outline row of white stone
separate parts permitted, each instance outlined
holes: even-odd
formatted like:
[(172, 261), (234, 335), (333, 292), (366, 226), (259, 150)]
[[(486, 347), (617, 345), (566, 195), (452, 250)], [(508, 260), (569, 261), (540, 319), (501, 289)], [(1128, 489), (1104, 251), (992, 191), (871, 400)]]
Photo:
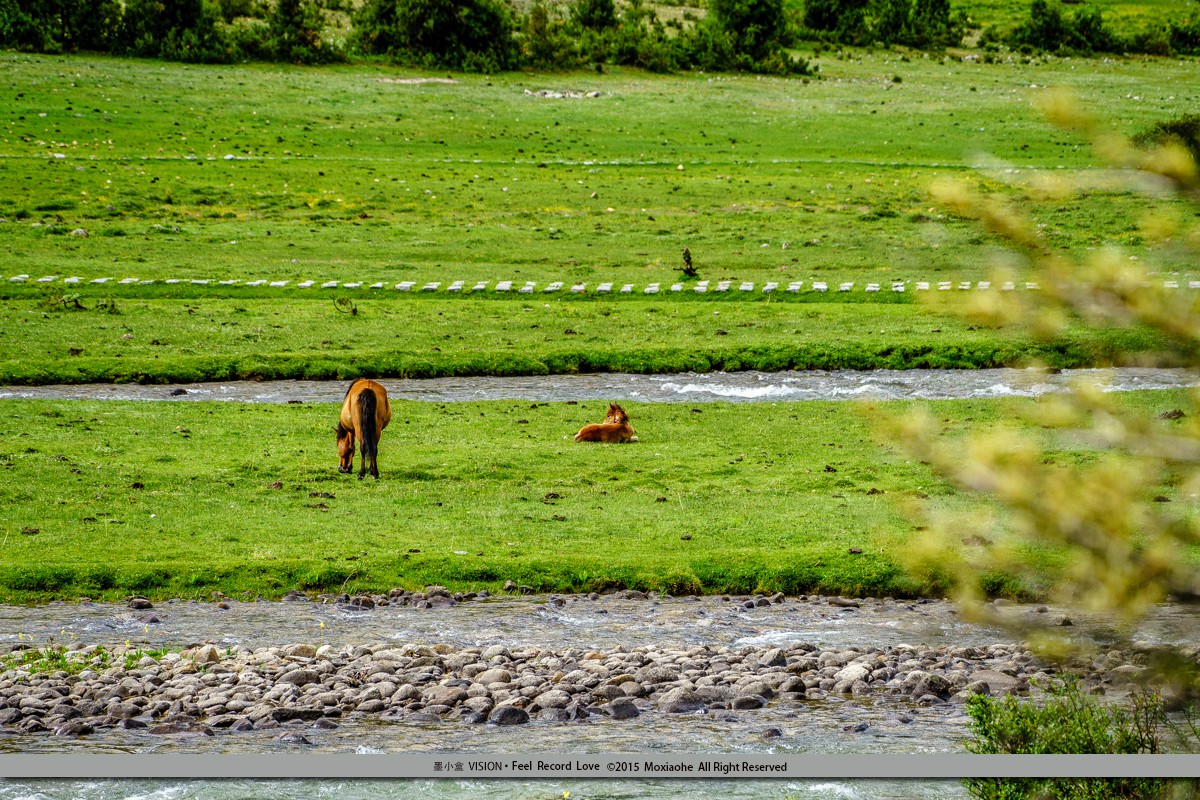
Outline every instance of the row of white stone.
[[(933, 282), (919, 281), (914, 283), (916, 291), (947, 290), (987, 290), (993, 287), (991, 281), (947, 281)], [(213, 281), (205, 279), (165, 279), (164, 284), (220, 285), (231, 286), (239, 284), (252, 287), (265, 285), (278, 288), (287, 287), (290, 282), (286, 280), (275, 281), (257, 280), (243, 282), (235, 279)], [(427, 282), (418, 289), (416, 281), (401, 281), (393, 287), (400, 292), (435, 292), (441, 288), (442, 282)], [(702, 294), (710, 291), (711, 281), (703, 280), (690, 285), (675, 282), (668, 287), (671, 293), (681, 293), (687, 290)], [(327, 281), (319, 284), (320, 288), (359, 288), (365, 285), (372, 289), (385, 289), (385, 282), (376, 283)], [(465, 281), (458, 280), (451, 283), (445, 291), (453, 293), (480, 292), (486, 290), (491, 281), (478, 281), (468, 291)], [(145, 280), (129, 277), (120, 280), (105, 277), (92, 279), (87, 283), (96, 284), (115, 283), (125, 285), (133, 284), (144, 285), (156, 283), (153, 279)], [(514, 280), (496, 281), (493, 291), (503, 293), (514, 291)], [(602, 282), (594, 289), (597, 294), (613, 294), (615, 282)], [(711, 291), (721, 293), (731, 291), (734, 281), (718, 281)], [(531, 280), (515, 290), (519, 294), (535, 294), (537, 284)], [(542, 293), (553, 293), (563, 290), (564, 282), (555, 281), (542, 288)], [(827, 282), (813, 281), (808, 291), (826, 292), (831, 289)], [(799, 294), (805, 281), (791, 281), (783, 291)], [(661, 292), (660, 283), (650, 283), (642, 290), (643, 294), (652, 295)], [(754, 292), (756, 283), (744, 280), (737, 286), (739, 292)], [(848, 292), (855, 288), (856, 282), (835, 283), (835, 291)], [(890, 284), (892, 292), (905, 292), (909, 282), (896, 281)], [(780, 282), (766, 282), (760, 292), (769, 293), (779, 290)], [(570, 293), (586, 293), (587, 283), (576, 283), (569, 288)], [(885, 284), (866, 283), (865, 292), (880, 292)], [(27, 273), (9, 277), (8, 281), (17, 283), (31, 280)], [(82, 284), (85, 279), (74, 276), (60, 279), (66, 284)], [(50, 283), (60, 280), (58, 276), (44, 276), (36, 279), (36, 283)], [(310, 288), (318, 285), (316, 281), (306, 280), (294, 284), (298, 288)], [(1018, 285), (1012, 281), (1002, 283), (999, 288), (1003, 291), (1014, 291)], [(617, 293), (630, 294), (635, 292), (633, 284), (623, 284)], [(1163, 288), (1172, 289), (1180, 288), (1180, 281), (1163, 281)], [(1200, 289), (1200, 281), (1187, 281), (1187, 289)], [(1035, 290), (1040, 287), (1034, 282), (1023, 282), (1024, 289)]]

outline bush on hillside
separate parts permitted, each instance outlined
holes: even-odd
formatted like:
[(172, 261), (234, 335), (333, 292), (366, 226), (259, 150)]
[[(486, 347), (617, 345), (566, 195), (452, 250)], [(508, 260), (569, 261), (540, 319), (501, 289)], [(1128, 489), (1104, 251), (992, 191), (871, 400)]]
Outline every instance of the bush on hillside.
[(617, 22), (616, 6), (613, 0), (573, 0), (569, 8), (571, 21), (585, 29), (599, 31), (614, 27)]
[(768, 58), (788, 44), (787, 27), (782, 0), (708, 0), (709, 20), (727, 36), (735, 52), (756, 61)]
[(276, 0), (275, 7), (269, 19), (270, 37), (270, 50), (274, 60), (303, 64), (327, 63), (341, 59), (341, 53), (322, 40), (321, 33), (323, 18), (321, 10), (313, 0)]
[(948, 0), (808, 0), (805, 5), (804, 26), (813, 37), (851, 45), (883, 44), (888, 45), (898, 44), (918, 48), (940, 48), (961, 43), (964, 26), (960, 16), (953, 13)]
[(1009, 45), (1021, 49), (1054, 52), (1092, 53), (1097, 52), (1116, 52), (1124, 49), (1124, 45), (1105, 25), (1099, 10), (1089, 5), (1080, 6), (1069, 17), (1058, 4), (1049, 0), (1032, 0), (1029, 16), (1004, 38)]
[(104, 52), (110, 50), (119, 32), (121, 21), (121, 6), (113, 0), (0, 0), (0, 46), (51, 53), (87, 50)]
[(218, 8), (205, 0), (129, 0), (125, 7), (121, 34), (113, 49), (116, 54), (163, 58), (168, 60), (198, 63), (227, 63), (233, 60), (235, 54), (232, 47), (218, 27), (220, 12)]
[(355, 17), (355, 39), (364, 52), (389, 56), (395, 60), (428, 67), (485, 72), (513, 69), (518, 63), (518, 50), (514, 35), (514, 27), (505, 5), (499, 0), (367, 0)]
[(579, 65), (582, 60), (578, 44), (578, 32), (573, 36), (568, 22), (556, 17), (541, 0), (536, 1), (522, 23), (521, 52), (523, 62), (531, 66), (548, 69), (565, 68)]

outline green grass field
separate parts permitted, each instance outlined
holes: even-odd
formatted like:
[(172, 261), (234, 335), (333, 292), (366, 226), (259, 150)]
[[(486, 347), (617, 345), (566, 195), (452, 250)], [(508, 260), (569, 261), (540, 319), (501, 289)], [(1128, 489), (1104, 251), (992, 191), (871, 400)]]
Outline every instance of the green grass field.
[(1159, 340), (1140, 332), (1091, 331), (1081, 325), (1053, 342), (1039, 342), (1020, 332), (982, 328), (957, 317), (918, 304), (645, 300), (578, 302), (451, 300), (426, 298), (403, 301), (390, 296), (356, 303), (357, 315), (340, 311), (330, 299), (291, 299), (271, 304), (230, 299), (117, 301), (115, 314), (103, 310), (67, 311), (28, 301), (0, 301), (0, 315), (10, 322), (0, 329), (0, 384), (119, 382), (192, 382), (235, 379), (324, 379), (358, 377), (423, 377), (620, 372), (649, 373), (722, 370), (969, 368), (1016, 365), (1033, 358), (1053, 367), (1077, 367), (1153, 354)]
[[(665, 282), (677, 279), (682, 247), (689, 247), (703, 278), (750, 280), (930, 280), (987, 277), (991, 241), (972, 224), (944, 216), (926, 194), (930, 181), (947, 176), (968, 177), (1019, 196), (1042, 172), (1095, 167), (1088, 146), (1042, 121), (1030, 103), (1047, 86), (1068, 86), (1126, 135), (1194, 109), (1199, 96), (1192, 61), (1049, 59), (1034, 63), (986, 64), (882, 53), (821, 58), (823, 80), (807, 81), (728, 75), (655, 76), (637, 72), (453, 76), (448, 83), (401, 83), (446, 78), (361, 65), (315, 70), (266, 65), (207, 67), (89, 57), (3, 55), (0, 92), (10, 98), (0, 134), (0, 204), (5, 278), (15, 274), (156, 279), (435, 281), (468, 280)], [(1048, 210), (1040, 220), (1049, 246), (1081, 253), (1101, 243), (1125, 246), (1142, 258), (1149, 249), (1138, 221), (1162, 203), (1099, 183), (1083, 196)], [(595, 90), (597, 98), (547, 99), (525, 93), (545, 89)], [(1194, 270), (1194, 265), (1167, 261), (1163, 269)], [(990, 159), (997, 168), (975, 173), (972, 166)]]
[[(1023, 269), (972, 223), (941, 212), (926, 193), (931, 180), (959, 176), (1021, 200), (1064, 168), (1091, 174), (1088, 191), (1036, 213), (1047, 246), (1082, 256), (1101, 246), (1118, 246), (1179, 282), (1196, 277), (1196, 265), (1140, 228), (1147, 213), (1183, 214), (1170, 201), (1132, 193), (1097, 171), (1088, 147), (1040, 119), (1030, 103), (1047, 86), (1068, 85), (1126, 135), (1195, 107), (1192, 61), (1053, 59), (995, 65), (879, 52), (824, 58), (822, 81), (699, 75), (657, 76), (619, 69), (607, 74), (460, 76), (417, 75), (370, 64), (312, 70), (266, 65), (207, 67), (101, 58), (4, 55), (0, 91), (13, 98), (0, 137), (0, 381), (19, 382), (470, 374), (560, 371), (843, 367), (982, 366), (1017, 363), (1030, 354), (1064, 367), (1109, 361), (1115, 340), (1057, 342), (1039, 351), (1020, 335), (977, 330), (913, 306), (915, 282), (987, 279), (997, 262)], [(804, 294), (644, 297), (642, 286), (679, 280), (684, 246), (708, 280), (804, 282)], [(490, 303), (444, 292), (451, 280), (587, 283), (587, 295), (556, 294)], [(391, 287), (402, 280), (442, 282), (437, 302), (402, 295)], [(297, 289), (304, 280), (382, 282), (384, 289)], [(600, 281), (637, 284), (634, 297), (595, 300)], [(600, 97), (549, 99), (527, 93), (544, 88), (595, 89)], [(810, 292), (817, 281), (856, 284), (850, 294)], [(232, 280), (289, 280), (285, 288), (217, 285)], [(334, 298), (354, 299), (360, 315), (338, 314)], [(80, 284), (35, 283), (43, 275), (81, 277)], [(1116, 344), (1143, 352), (1155, 343), (1124, 339)], [(905, 296), (889, 292), (891, 281), (908, 281)], [(94, 311), (64, 312), (64, 298)], [(121, 314), (94, 313), (110, 299)], [(882, 283), (882, 293), (864, 294), (867, 282)]]
[[(1194, 61), (1041, 59), (996, 64), (875, 52), (821, 58), (822, 80), (630, 72), (441, 77), (367, 64), (308, 70), (270, 65), (207, 67), (89, 57), (0, 55), (0, 256), (0, 382), (478, 374), (829, 367), (985, 366), (1037, 358), (1062, 367), (1106, 362), (1121, 352), (1152, 353), (1159, 343), (1140, 332), (1093, 332), (1078, 326), (1056, 343), (972, 325), (914, 300), (913, 281), (980, 281), (1002, 262), (1020, 279), (1023, 268), (976, 226), (939, 210), (926, 189), (934, 179), (958, 176), (1022, 202), (1037, 198), (1046, 179), (1075, 171), (1088, 177), (1087, 191), (1033, 211), (1047, 248), (1078, 256), (1112, 245), (1180, 282), (1197, 277), (1196, 264), (1141, 226), (1147, 213), (1183, 217), (1183, 207), (1122, 188), (1080, 142), (1038, 118), (1030, 103), (1047, 86), (1068, 86), (1124, 135), (1195, 109)], [(601, 415), (600, 404), (402, 404), (382, 446), (383, 481), (358, 483), (334, 472), (333, 407), (1, 401), (0, 600), (127, 595), (281, 594), (292, 588), (498, 587), (510, 579), (544, 590), (583, 590), (625, 585), (679, 592), (779, 590), (875, 594), (940, 594), (946, 587), (905, 575), (899, 556), (918, 533), (894, 502), (924, 495), (947, 510), (972, 503), (877, 439), (875, 426), (850, 405), (636, 406), (630, 409), (642, 441), (635, 446), (579, 447), (564, 437)], [(856, 282), (848, 294), (596, 297), (596, 283), (675, 282), (685, 246), (707, 280)], [(295, 287), (301, 281), (587, 282), (590, 293), (503, 298)], [(942, 403), (949, 432), (991, 424), (1000, 404)], [(286, 288), (188, 284), (198, 280), (289, 280)], [(549, 99), (539, 89), (598, 91), (598, 98)], [(81, 284), (36, 284), (41, 275), (80, 276)], [(1170, 394), (1135, 398), (1154, 414)], [(1037, 593), (1038, 585), (999, 581), (1006, 591)], [(333, 299), (353, 299), (358, 314), (342, 313)], [(905, 295), (887, 292), (890, 281), (909, 281)], [(1072, 443), (1064, 459), (1088, 456)]]
[[(625, 404), (641, 441), (626, 445), (578, 445), (568, 438), (582, 425), (602, 418), (605, 404), (502, 402), (444, 404), (398, 401), (380, 447), (380, 481), (337, 474), (333, 432), (337, 406), (0, 400), (0, 528), (6, 560), (0, 568), (0, 601), (88, 596), (206, 596), (213, 590), (278, 596), (293, 588), (382, 590), (437, 582), (454, 588), (497, 589), (507, 580), (557, 592), (628, 586), (682, 593), (771, 591), (940, 596), (946, 587), (905, 576), (902, 555), (921, 530), (901, 512), (906, 503), (924, 502), (938, 513), (964, 509), (978, 500), (947, 485), (882, 439), (880, 420), (909, 406), (890, 402), (867, 412), (850, 403)], [(948, 437), (993, 425), (1009, 404), (995, 401), (931, 403)], [(1098, 453), (1080, 440), (1058, 436), (1050, 451), (1063, 464), (1089, 463)], [(1130, 394), (1127, 401), (1151, 416), (1179, 405), (1178, 393)], [(1062, 567), (1059, 556), (1046, 551), (1040, 561), (1049, 574)], [(1010, 591), (1038, 592), (1036, 582), (999, 582)], [(1170, 497), (1183, 490), (1165, 485), (1160, 491)]]

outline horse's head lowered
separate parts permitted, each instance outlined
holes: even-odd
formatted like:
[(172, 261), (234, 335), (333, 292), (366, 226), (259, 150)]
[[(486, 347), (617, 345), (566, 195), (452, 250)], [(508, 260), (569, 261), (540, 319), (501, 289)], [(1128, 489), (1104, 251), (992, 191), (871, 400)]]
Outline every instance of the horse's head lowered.
[(334, 428), (337, 438), (337, 448), (339, 460), (338, 472), (343, 473), (351, 473), (355, 447), (355, 437), (353, 429), (344, 426), (340, 423)]

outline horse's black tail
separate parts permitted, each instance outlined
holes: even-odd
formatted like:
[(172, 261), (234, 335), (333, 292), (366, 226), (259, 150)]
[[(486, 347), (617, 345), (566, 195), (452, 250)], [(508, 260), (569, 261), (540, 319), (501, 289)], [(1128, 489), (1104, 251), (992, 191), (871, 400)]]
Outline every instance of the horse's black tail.
[(360, 395), (359, 400), (361, 440), (361, 452), (364, 459), (374, 459), (377, 454), (377, 448), (379, 437), (379, 432), (376, 428), (377, 398), (373, 390), (365, 388)]

